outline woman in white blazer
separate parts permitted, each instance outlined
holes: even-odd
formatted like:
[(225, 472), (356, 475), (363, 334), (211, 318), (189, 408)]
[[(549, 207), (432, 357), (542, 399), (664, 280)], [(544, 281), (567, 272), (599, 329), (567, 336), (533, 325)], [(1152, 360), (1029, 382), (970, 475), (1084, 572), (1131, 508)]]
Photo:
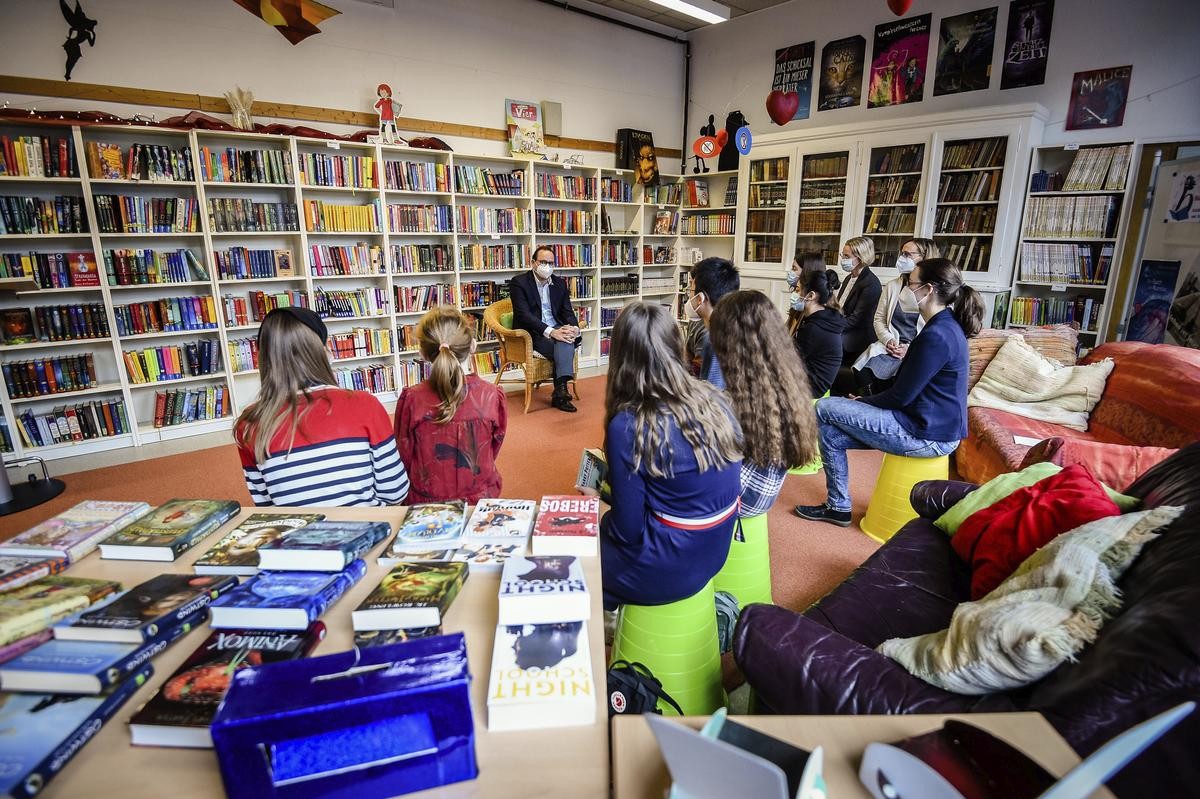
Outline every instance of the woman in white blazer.
[(853, 364), (855, 384), (861, 394), (875, 393), (885, 387), (879, 383), (891, 380), (898, 370), (909, 344), (925, 324), (916, 307), (905, 307), (901, 300), (908, 273), (922, 260), (940, 257), (940, 250), (932, 239), (916, 238), (905, 242), (896, 261), (899, 276), (885, 284), (874, 315), (874, 328), (877, 340), (871, 344)]

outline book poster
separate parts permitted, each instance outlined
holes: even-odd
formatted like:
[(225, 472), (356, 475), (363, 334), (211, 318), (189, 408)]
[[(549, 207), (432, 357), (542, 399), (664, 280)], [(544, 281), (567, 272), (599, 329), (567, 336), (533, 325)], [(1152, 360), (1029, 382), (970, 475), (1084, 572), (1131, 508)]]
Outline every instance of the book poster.
[(1076, 73), (1073, 80), (1068, 113), (1065, 126), (1065, 130), (1076, 130), (1118, 127), (1122, 125), (1130, 85), (1132, 65)]
[(990, 83), (998, 6), (941, 19), (934, 91), (935, 96), (988, 89)]
[(1169, 198), (1170, 204), (1165, 222), (1169, 223), (1190, 222), (1195, 223), (1200, 222), (1200, 200), (1198, 188), (1200, 184), (1200, 172), (1179, 172), (1174, 175), (1171, 192)]
[(874, 108), (904, 104), (921, 101), (928, 67), (929, 40), (932, 14), (926, 14), (876, 26), (869, 79), (868, 108)]
[(800, 120), (809, 118), (812, 92), (812, 72), (815, 53), (815, 41), (776, 50), (775, 59), (775, 67), (771, 89), (783, 92), (797, 92), (799, 99), (799, 104), (791, 119)]
[(865, 39), (861, 36), (851, 36), (825, 44), (822, 52), (821, 75), (819, 94), (818, 111), (852, 107), (860, 104), (865, 52)]
[(1200, 348), (1200, 258), (1195, 258), (1184, 276), (1172, 303), (1167, 324), (1166, 343), (1196, 348)]
[(1047, 65), (1053, 12), (1053, 0), (1014, 0), (1010, 4), (1001, 80), (1001, 90), (1044, 84)]
[(510, 152), (514, 157), (535, 158), (540, 156), (545, 148), (539, 105), (535, 102), (506, 99), (505, 103)]
[(1181, 265), (1181, 261), (1164, 261), (1147, 259), (1142, 261), (1131, 306), (1125, 339), (1131, 341), (1140, 341), (1153, 344), (1163, 343), (1175, 288)]

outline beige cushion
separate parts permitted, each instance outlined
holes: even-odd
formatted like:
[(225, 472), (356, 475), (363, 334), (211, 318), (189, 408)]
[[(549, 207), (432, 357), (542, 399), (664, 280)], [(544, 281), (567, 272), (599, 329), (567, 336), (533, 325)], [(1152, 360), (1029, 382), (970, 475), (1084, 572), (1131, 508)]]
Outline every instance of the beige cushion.
[(1004, 343), (968, 396), (968, 407), (983, 407), (1006, 411), (1030, 418), (1082, 431), (1087, 429), (1089, 414), (1102, 396), (1106, 380), (1115, 365), (1109, 358), (1085, 366), (1064, 366), (1045, 357), (1028, 344), (1022, 336), (1014, 335)]
[(887, 640), (877, 650), (897, 661), (913, 675), (943, 690), (961, 694), (978, 695), (1014, 689), (1035, 682), (1075, 655), (1096, 638), (1102, 625), (1121, 606), (1116, 582), (1158, 530), (1173, 521), (1184, 509), (1167, 506), (1144, 511), (1103, 518), (1061, 535), (1029, 557), (1014, 574), (981, 600), (959, 604), (946, 630), (912, 638)]
[(967, 341), (970, 363), (968, 381), (968, 390), (974, 387), (982, 373), (1006, 341), (1014, 335), (1023, 335), (1025, 341), (1044, 356), (1061, 364), (1068, 365), (1075, 363), (1078, 332), (1067, 324), (1022, 329), (1024, 333), (986, 328)]

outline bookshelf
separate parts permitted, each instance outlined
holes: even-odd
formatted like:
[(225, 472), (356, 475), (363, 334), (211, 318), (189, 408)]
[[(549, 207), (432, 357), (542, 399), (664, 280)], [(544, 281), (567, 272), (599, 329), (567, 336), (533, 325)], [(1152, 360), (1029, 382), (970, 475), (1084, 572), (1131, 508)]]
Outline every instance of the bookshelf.
[(788, 214), (793, 154), (775, 154), (770, 148), (766, 148), (761, 157), (748, 156), (745, 160), (748, 166), (744, 179), (745, 185), (744, 194), (746, 198), (741, 253), (745, 264), (782, 267), (784, 260), (785, 221)]
[(932, 235), (943, 255), (957, 263), (964, 272), (987, 271), (993, 248), (1000, 202), (1000, 191), (1004, 176), (1007, 151), (1007, 136), (951, 140), (942, 143)]
[(851, 165), (857, 154), (856, 148), (838, 150), (801, 155), (801, 172), (799, 184), (798, 210), (796, 216), (794, 254), (820, 251), (829, 267), (835, 267), (839, 259), (845, 222), (847, 191)]
[(1129, 141), (1034, 148), (1032, 156), (1007, 320), (1010, 329), (1050, 323), (1067, 323), (1078, 327), (1081, 347), (1091, 348), (1103, 342), (1103, 333), (1112, 304), (1110, 295), (1116, 254), (1120, 252), (1125, 235), (1133, 186), (1129, 176), (1135, 144)]
[[(683, 302), (686, 302), (689, 272), (692, 265), (707, 257), (723, 257), (735, 262), (735, 252), (738, 181), (737, 169), (682, 176), (683, 187), (680, 228), (677, 253), (678, 264), (671, 290), (676, 318), (684, 320)], [(665, 291), (668, 281), (662, 280), (648, 287), (647, 291)]]
[(866, 152), (866, 175), (861, 228), (862, 234), (871, 238), (875, 243), (876, 264), (885, 269), (893, 269), (902, 244), (918, 235), (921, 202), (928, 151), (927, 142), (915, 142), (903, 144), (869, 147)]

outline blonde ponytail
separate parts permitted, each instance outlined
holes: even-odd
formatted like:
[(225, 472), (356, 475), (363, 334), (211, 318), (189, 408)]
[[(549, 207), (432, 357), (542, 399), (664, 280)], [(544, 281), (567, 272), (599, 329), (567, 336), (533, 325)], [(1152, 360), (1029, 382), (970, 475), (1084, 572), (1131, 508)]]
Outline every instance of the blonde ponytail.
[(465, 375), (460, 363), (471, 355), (474, 338), (473, 330), (464, 317), (457, 309), (450, 307), (435, 307), (424, 314), (418, 323), (416, 333), (421, 354), (431, 365), (431, 373), (428, 382), (441, 401), (437, 423), (445, 423), (452, 420), (465, 397), (466, 388)]

